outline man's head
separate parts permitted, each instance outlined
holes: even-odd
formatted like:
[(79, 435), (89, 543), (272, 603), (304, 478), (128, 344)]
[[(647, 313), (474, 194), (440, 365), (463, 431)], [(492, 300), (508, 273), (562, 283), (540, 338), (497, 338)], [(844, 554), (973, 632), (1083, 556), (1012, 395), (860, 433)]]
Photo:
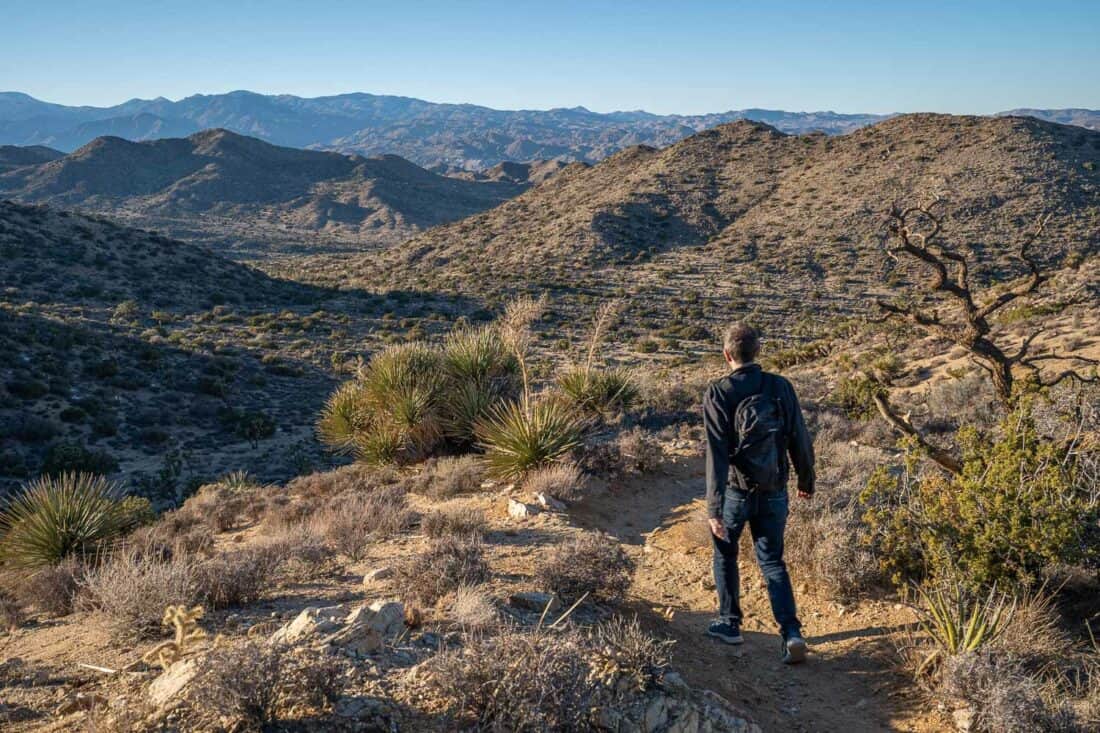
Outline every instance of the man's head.
[(725, 332), (723, 348), (725, 357), (728, 363), (733, 367), (753, 362), (756, 358), (760, 349), (760, 337), (756, 329), (743, 322), (739, 322), (730, 326)]

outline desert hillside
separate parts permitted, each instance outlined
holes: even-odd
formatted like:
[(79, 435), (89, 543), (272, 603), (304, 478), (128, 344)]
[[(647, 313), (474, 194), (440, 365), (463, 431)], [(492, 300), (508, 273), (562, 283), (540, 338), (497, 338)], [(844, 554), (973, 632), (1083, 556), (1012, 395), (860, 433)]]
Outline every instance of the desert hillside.
[(371, 158), (281, 147), (224, 130), (209, 130), (189, 136), (136, 143), (117, 137), (100, 137), (67, 156), (34, 166), (29, 162), (0, 176), (0, 195), (24, 201), (105, 214), (188, 238), (238, 246), (243, 238), (255, 244), (266, 237), (262, 249), (272, 251), (271, 240), (294, 238), (305, 247), (308, 241), (328, 238), (358, 245), (392, 243), (432, 226), (461, 218), (493, 206), (522, 191), (525, 184), (506, 180), (466, 181), (436, 175), (394, 155)]

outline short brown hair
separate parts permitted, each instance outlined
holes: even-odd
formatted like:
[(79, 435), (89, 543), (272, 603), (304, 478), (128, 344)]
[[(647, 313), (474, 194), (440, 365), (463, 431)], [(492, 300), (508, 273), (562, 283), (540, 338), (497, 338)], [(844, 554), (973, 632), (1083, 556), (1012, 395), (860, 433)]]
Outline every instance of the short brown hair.
[(760, 348), (760, 335), (756, 329), (744, 322), (739, 322), (730, 326), (726, 331), (724, 337), (724, 350), (730, 354), (735, 360), (741, 363), (747, 363), (753, 361), (758, 355)]

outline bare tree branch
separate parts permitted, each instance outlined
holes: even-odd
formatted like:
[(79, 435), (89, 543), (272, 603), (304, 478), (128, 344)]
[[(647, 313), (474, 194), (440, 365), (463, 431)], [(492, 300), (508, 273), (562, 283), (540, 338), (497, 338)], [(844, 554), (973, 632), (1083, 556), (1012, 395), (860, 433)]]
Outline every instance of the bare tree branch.
[(873, 396), (873, 400), (881, 416), (893, 427), (902, 434), (912, 437), (932, 460), (951, 473), (957, 475), (961, 473), (963, 468), (961, 461), (948, 452), (929, 442), (919, 430), (905, 417), (898, 414), (890, 404), (884, 394), (878, 393)]

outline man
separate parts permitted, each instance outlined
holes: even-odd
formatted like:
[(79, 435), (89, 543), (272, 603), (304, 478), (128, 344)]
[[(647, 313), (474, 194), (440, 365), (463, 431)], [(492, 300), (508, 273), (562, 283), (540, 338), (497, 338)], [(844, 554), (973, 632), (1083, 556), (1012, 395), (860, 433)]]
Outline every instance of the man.
[(732, 372), (710, 385), (704, 397), (704, 421), (707, 441), (706, 462), (706, 490), (709, 522), (714, 548), (713, 567), (719, 603), (719, 619), (710, 625), (706, 633), (732, 645), (744, 642), (739, 628), (743, 617), (739, 601), (738, 542), (745, 524), (749, 525), (758, 562), (765, 579), (772, 611), (782, 636), (782, 662), (792, 664), (805, 660), (807, 647), (797, 615), (791, 582), (783, 559), (784, 533), (788, 511), (787, 482), (792, 462), (798, 477), (798, 497), (808, 499), (815, 493), (813, 444), (806, 428), (797, 396), (788, 379), (763, 371), (755, 361), (760, 349), (759, 333), (744, 322), (730, 326), (724, 337), (724, 356)]

